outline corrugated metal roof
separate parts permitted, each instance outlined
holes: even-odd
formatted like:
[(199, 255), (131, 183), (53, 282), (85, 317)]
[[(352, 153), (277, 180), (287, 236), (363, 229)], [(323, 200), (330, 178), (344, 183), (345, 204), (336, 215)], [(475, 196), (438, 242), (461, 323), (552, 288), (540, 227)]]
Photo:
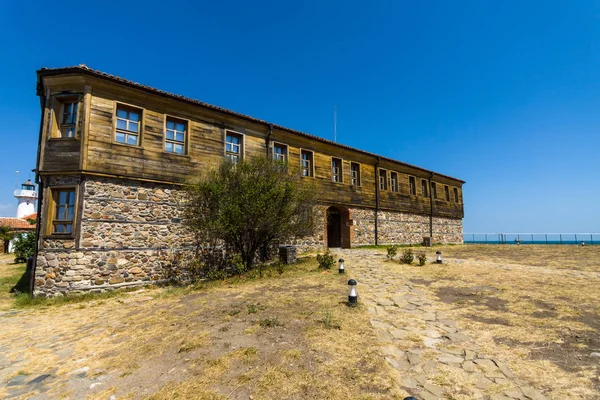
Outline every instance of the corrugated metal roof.
[(42, 68), (37, 71), (38, 79), (44, 76), (74, 73), (82, 73), (122, 84), (142, 90), (204, 107), (216, 111), (239, 117), (250, 121), (267, 125), (272, 125), (274, 128), (303, 136), (339, 147), (355, 151), (384, 160), (396, 163), (457, 181), (465, 183), (465, 181), (403, 162), (341, 144), (310, 134), (275, 124), (266, 121), (194, 99), (164, 91), (110, 74), (87, 67), (84, 63), (80, 65), (56, 68)]

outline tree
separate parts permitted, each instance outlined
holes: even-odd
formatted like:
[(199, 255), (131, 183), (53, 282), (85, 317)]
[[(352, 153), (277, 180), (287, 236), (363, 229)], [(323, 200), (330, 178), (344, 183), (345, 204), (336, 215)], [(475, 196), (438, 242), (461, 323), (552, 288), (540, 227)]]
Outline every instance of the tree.
[(9, 243), (14, 237), (14, 233), (9, 226), (2, 225), (1, 227), (0, 225), (0, 240), (2, 240), (3, 250), (4, 253), (8, 253)]
[(304, 236), (312, 231), (313, 218), (312, 214), (316, 201), (316, 194), (313, 186), (300, 177), (300, 173), (290, 173), (286, 164), (264, 158), (256, 158), (249, 161), (241, 161), (236, 164), (225, 162), (217, 168), (210, 171), (196, 183), (188, 186), (188, 206), (186, 210), (186, 218), (188, 225), (195, 231), (199, 241), (214, 246), (220, 242), (240, 255), (247, 269), (251, 269), (259, 249), (266, 248), (276, 242), (282, 243), (294, 237)]

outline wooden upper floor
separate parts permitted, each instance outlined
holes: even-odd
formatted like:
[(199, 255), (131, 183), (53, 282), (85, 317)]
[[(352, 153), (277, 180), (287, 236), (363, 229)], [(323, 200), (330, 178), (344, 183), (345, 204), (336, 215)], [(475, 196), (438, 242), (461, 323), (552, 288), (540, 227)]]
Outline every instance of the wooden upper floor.
[(322, 202), (342, 205), (367, 207), (430, 214), (433, 200), (433, 215), (463, 218), (462, 180), (373, 154), (187, 98), (174, 95), (80, 66), (38, 71), (38, 94), (41, 100), (42, 119), (37, 170), (40, 175), (80, 173), (183, 184), (192, 176), (219, 164), (224, 158), (235, 159), (261, 156), (282, 159), (292, 168), (298, 168), (305, 177), (316, 181)]

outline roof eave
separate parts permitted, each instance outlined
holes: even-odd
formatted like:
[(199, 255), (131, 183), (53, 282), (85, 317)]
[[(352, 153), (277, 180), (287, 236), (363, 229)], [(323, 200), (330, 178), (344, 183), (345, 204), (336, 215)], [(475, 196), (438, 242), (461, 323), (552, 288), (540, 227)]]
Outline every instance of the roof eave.
[(36, 71), (38, 82), (38, 87), (43, 84), (42, 78), (46, 76), (52, 76), (66, 74), (73, 74), (82, 73), (90, 76), (107, 80), (119, 84), (125, 85), (138, 90), (148, 93), (182, 101), (186, 103), (207, 108), (214, 111), (244, 119), (251, 122), (262, 124), (273, 127), (279, 130), (302, 136), (334, 146), (361, 153), (361, 154), (398, 164), (419, 170), (424, 172), (456, 181), (462, 184), (467, 183), (460, 179), (433, 171), (397, 160), (375, 154), (335, 142), (310, 134), (289, 128), (227, 109), (194, 99), (164, 91), (148, 86), (96, 70), (90, 68), (84, 65), (76, 66), (56, 68), (42, 68)]

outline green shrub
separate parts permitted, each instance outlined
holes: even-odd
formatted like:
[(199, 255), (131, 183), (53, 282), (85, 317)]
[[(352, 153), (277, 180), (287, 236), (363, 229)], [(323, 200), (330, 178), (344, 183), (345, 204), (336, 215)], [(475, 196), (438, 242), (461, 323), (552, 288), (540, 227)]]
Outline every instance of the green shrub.
[(283, 325), (278, 319), (278, 317), (269, 317), (259, 321), (260, 326), (263, 327), (274, 327), (283, 326)]
[(223, 267), (216, 265), (212, 265), (207, 268), (206, 273), (207, 277), (211, 280), (225, 280), (227, 276), (227, 272)]
[(414, 255), (412, 249), (408, 248), (404, 250), (400, 260), (403, 264), (412, 264), (412, 263), (414, 260)]
[(35, 242), (36, 236), (35, 232), (30, 232), (16, 237), (13, 247), (15, 256), (15, 263), (26, 262), (27, 258), (33, 256), (35, 251)]
[(335, 320), (331, 311), (326, 309), (323, 313), (323, 318), (318, 322), (321, 322), (326, 328), (331, 329), (341, 329), (341, 325)]
[(259, 278), (259, 272), (256, 268), (249, 270), (246, 275), (246, 276), (249, 280), (253, 280)]
[(328, 249), (323, 255), (319, 254), (317, 254), (317, 260), (319, 265), (319, 269), (323, 269), (327, 270), (332, 269), (335, 265), (335, 261), (334, 257)]
[(214, 248), (214, 245), (223, 246), (231, 252), (239, 253), (248, 271), (252, 268), (261, 249), (267, 249), (292, 237), (302, 237), (313, 233), (314, 221), (312, 217), (316, 203), (317, 193), (311, 180), (302, 179), (299, 169), (296, 173), (265, 157), (253, 157), (248, 160), (241, 160), (237, 163), (225, 161), (218, 167), (203, 171), (201, 175), (191, 178), (191, 183), (186, 186), (187, 196), (185, 211), (185, 222), (194, 233), (199, 243), (205, 243)]
[(285, 272), (285, 268), (286, 266), (283, 262), (279, 261), (277, 262), (275, 262), (273, 267), (280, 275), (284, 273)]
[(249, 314), (253, 314), (266, 309), (267, 308), (259, 303), (256, 304), (249, 304), (247, 308)]
[(426, 254), (424, 253), (420, 253), (418, 256), (418, 265), (420, 266), (424, 266), (426, 264), (427, 258)]
[(254, 267), (258, 272), (260, 278), (263, 278), (263, 275), (267, 267), (265, 263), (259, 262), (261, 263), (256, 264), (256, 266)]
[(397, 255), (397, 250), (399, 246), (397, 245), (394, 245), (387, 247), (387, 258), (392, 259)]
[(243, 260), (241, 256), (237, 254), (232, 258), (231, 263), (233, 268), (240, 277), (247, 269), (246, 264)]

